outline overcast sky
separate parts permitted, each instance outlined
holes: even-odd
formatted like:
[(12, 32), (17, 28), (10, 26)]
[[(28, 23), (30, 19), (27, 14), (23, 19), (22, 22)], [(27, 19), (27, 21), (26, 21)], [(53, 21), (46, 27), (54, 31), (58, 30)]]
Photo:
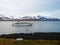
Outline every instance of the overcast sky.
[(0, 14), (1, 14), (5, 16), (27, 16), (25, 15), (32, 16), (36, 16), (38, 15), (45, 16), (55, 17), (58, 18), (56, 17), (60, 18), (60, 0), (0, 0)]

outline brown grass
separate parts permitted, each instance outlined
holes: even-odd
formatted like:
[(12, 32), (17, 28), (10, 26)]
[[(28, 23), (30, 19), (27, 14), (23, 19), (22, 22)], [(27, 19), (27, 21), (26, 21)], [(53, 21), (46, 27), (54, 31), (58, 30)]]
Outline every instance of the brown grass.
[(60, 40), (27, 40), (17, 41), (14, 39), (8, 39), (0, 38), (0, 45), (60, 45)]

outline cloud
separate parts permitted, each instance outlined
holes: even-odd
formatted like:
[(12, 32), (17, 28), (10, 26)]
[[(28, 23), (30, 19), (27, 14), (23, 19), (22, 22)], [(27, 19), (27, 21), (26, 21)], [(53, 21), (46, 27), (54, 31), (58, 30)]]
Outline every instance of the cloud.
[(47, 16), (56, 17), (60, 17), (59, 15), (60, 15), (59, 11), (60, 13), (60, 7), (59, 3), (60, 5), (60, 0), (0, 0), (0, 13), (6, 16), (22, 16), (29, 15), (33, 16), (36, 15), (34, 16), (38, 15)]

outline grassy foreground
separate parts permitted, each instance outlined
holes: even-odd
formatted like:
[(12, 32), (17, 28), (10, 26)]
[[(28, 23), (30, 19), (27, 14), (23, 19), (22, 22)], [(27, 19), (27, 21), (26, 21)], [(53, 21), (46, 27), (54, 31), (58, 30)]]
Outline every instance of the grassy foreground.
[(8, 39), (0, 38), (0, 45), (60, 45), (60, 40), (29, 40), (17, 41), (14, 39)]

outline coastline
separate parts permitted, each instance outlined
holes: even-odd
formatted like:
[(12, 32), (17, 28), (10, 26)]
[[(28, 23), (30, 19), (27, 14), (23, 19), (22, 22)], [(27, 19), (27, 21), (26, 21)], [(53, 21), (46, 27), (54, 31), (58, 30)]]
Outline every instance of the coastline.
[(36, 32), (34, 33), (18, 33), (8, 34), (4, 34), (0, 35), (0, 39), (1, 38), (14, 39), (21, 38), (26, 39), (39, 40), (39, 39), (48, 40), (60, 40), (60, 35), (59, 37), (60, 33), (60, 32), (53, 32), (49, 33), (43, 32)]
[(10, 20), (0, 20), (1, 21), (60, 21), (60, 20), (46, 20), (34, 19), (22, 19), (24, 20), (17, 19), (14, 19)]

